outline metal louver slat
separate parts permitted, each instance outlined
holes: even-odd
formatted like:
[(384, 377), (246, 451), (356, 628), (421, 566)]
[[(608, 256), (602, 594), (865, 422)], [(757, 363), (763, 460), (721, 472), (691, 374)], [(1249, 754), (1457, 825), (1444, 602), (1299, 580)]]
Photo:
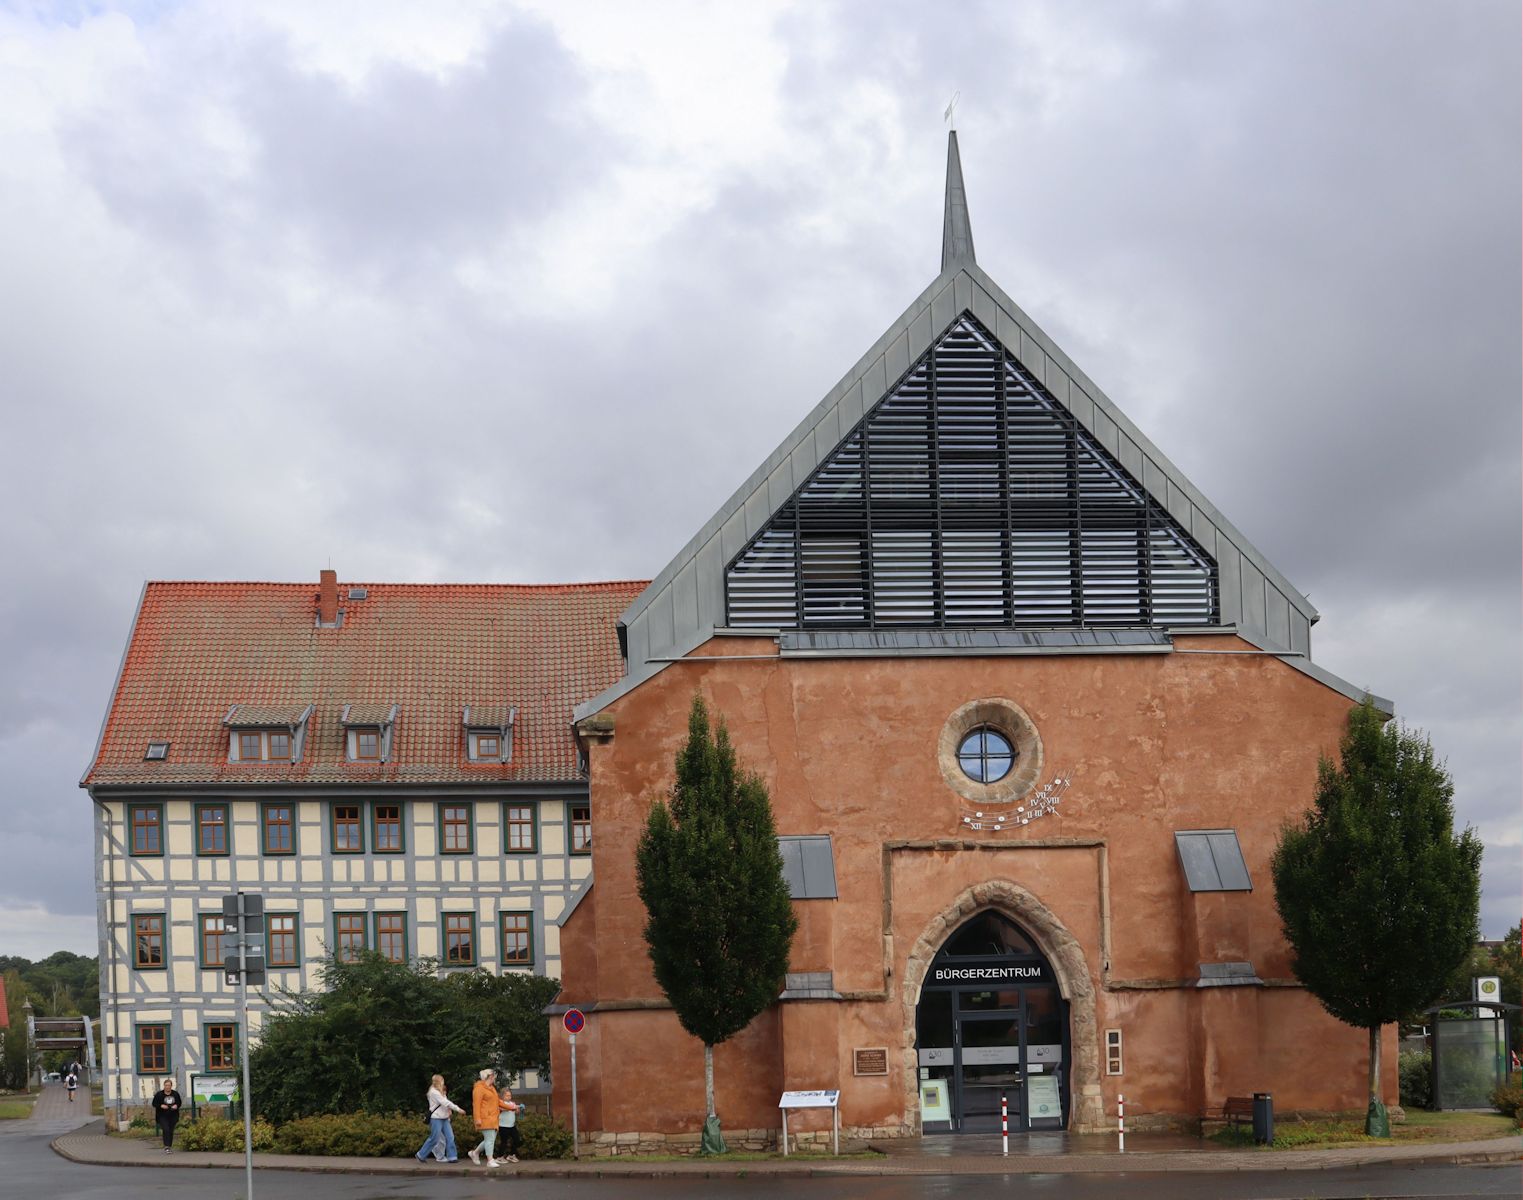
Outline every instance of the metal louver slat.
[(1217, 565), (1143, 488), (970, 314), (964, 313), (870, 412), (728, 567), (727, 623), (740, 628), (1041, 628), (1209, 625), (1219, 620)]

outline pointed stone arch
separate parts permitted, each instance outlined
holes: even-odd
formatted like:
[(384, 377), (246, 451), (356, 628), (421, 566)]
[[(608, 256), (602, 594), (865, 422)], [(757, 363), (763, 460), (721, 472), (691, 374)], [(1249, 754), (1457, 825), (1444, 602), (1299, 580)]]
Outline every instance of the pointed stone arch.
[(910, 948), (903, 976), (903, 1025), (910, 1032), (905, 1053), (906, 1117), (912, 1132), (919, 1132), (919, 1076), (913, 1032), (923, 984), (930, 965), (948, 937), (970, 917), (981, 910), (993, 910), (1010, 918), (1026, 930), (1052, 967), (1060, 993), (1069, 1005), (1071, 1063), (1069, 1083), (1071, 1109), (1068, 1129), (1077, 1132), (1099, 1132), (1106, 1128), (1100, 1084), (1100, 1054), (1095, 984), (1082, 946), (1052, 911), (1027, 889), (1009, 879), (992, 879), (967, 888), (929, 922)]

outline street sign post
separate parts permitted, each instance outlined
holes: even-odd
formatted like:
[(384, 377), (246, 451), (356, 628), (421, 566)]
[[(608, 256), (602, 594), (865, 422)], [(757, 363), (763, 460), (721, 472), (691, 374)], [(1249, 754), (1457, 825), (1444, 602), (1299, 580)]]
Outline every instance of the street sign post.
[(251, 981), (257, 986), (263, 985), (265, 978), (264, 939), (263, 935), (264, 909), (262, 896), (240, 892), (223, 897), (223, 922), (224, 970), (227, 983), (238, 985), (241, 1016), (242, 1103), (245, 1140), (246, 1200), (253, 1200), (251, 1089), (249, 1058), (248, 986)]
[(569, 1035), (571, 1079), (573, 1138), (573, 1157), (579, 1159), (578, 1099), (577, 1094), (576, 1047), (576, 1036), (585, 1026), (585, 1016), (579, 1009), (569, 1008), (563, 1016), (563, 1024)]

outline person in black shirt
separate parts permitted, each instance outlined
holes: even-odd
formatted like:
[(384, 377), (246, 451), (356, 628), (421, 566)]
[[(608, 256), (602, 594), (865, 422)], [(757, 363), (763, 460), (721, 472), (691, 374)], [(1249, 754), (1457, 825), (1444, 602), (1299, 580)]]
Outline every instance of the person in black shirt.
[(166, 1154), (171, 1150), (175, 1129), (181, 1110), (182, 1098), (174, 1086), (173, 1077), (165, 1077), (162, 1082), (162, 1090), (154, 1094), (152, 1102), (156, 1124), (163, 1140), (163, 1150)]

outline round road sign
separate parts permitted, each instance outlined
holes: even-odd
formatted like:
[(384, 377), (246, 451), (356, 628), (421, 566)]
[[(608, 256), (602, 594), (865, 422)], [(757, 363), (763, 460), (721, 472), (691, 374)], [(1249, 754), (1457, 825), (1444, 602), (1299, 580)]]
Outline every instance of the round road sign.
[(585, 1025), (585, 1016), (579, 1009), (569, 1008), (563, 1016), (563, 1024), (568, 1033), (574, 1035), (582, 1031)]

